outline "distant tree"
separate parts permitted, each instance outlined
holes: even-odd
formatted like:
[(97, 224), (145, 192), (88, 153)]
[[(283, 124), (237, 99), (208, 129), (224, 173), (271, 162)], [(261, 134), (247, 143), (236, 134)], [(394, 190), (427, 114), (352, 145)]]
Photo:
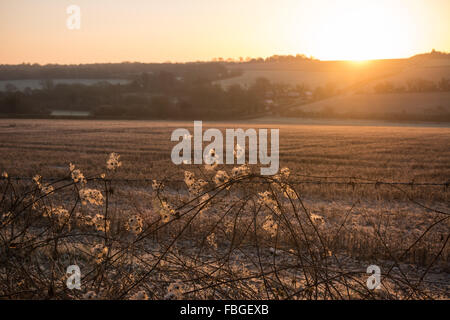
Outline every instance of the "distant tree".
[(140, 75), (136, 80), (137, 86), (141, 88), (146, 89), (149, 87), (150, 83), (150, 76), (148, 73), (144, 72), (140, 74)]
[(380, 82), (375, 85), (374, 88), (375, 93), (392, 93), (395, 91), (395, 87), (393, 83), (391, 82), (386, 81), (384, 82)]
[(320, 100), (324, 98), (325, 98), (325, 89), (321, 86), (317, 86), (313, 91), (312, 96), (314, 100)]
[(300, 96), (304, 97), (305, 96), (307, 91), (309, 91), (309, 88), (307, 84), (301, 83), (303, 84), (297, 84), (294, 89), (294, 91), (298, 92), (300, 95)]
[(173, 73), (165, 71), (160, 71), (157, 77), (157, 81), (155, 85), (156, 85), (161, 92), (169, 92), (173, 90), (174, 89), (175, 81), (175, 76)]
[(337, 94), (337, 89), (335, 84), (331, 83), (328, 83), (324, 86), (319, 86), (314, 89), (313, 94), (313, 99), (316, 100), (325, 99)]
[(287, 84), (281, 83), (275, 83), (271, 85), (274, 97), (281, 97), (285, 96), (289, 89), (289, 87)]
[(163, 95), (159, 95), (154, 97), (151, 99), (151, 106), (156, 116), (162, 118), (171, 116), (170, 112), (171, 102), (169, 98), (169, 97)]
[(254, 83), (250, 86), (250, 90), (256, 94), (262, 96), (260, 97), (264, 97), (266, 93), (270, 90), (271, 90), (271, 85), (270, 81), (266, 78), (262, 77), (259, 77), (255, 79)]
[(13, 114), (15, 113), (19, 113), (23, 110), (20, 110), (21, 104), (21, 97), (19, 93), (20, 92), (8, 92), (3, 99), (0, 104), (0, 112), (3, 113), (9, 113)]
[(407, 81), (407, 87), (409, 92), (426, 92), (437, 91), (437, 87), (435, 83), (433, 81), (422, 79), (418, 78), (420, 79), (411, 79)]
[(24, 92), (24, 94), (28, 95), (32, 95), (33, 92), (31, 88), (27, 86), (27, 88), (26, 86), (23, 92)]
[(53, 90), (54, 86), (54, 83), (52, 79), (42, 79), (44, 80), (40, 80), (39, 84), (43, 90), (49, 91)]
[(239, 109), (243, 109), (245, 108), (247, 92), (238, 84), (234, 84), (227, 88), (227, 96), (229, 104), (231, 108)]
[(14, 92), (18, 91), (18, 89), (14, 84), (8, 83), (5, 86), (6, 93), (7, 92)]

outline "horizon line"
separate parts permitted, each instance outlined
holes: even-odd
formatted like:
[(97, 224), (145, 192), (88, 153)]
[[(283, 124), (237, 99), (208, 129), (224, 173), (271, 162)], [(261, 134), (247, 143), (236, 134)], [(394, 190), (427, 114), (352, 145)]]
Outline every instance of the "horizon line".
[(303, 56), (305, 60), (323, 62), (367, 62), (372, 61), (395, 60), (407, 60), (420, 55), (437, 53), (438, 54), (448, 55), (450, 52), (432, 49), (432, 50), (425, 52), (417, 53), (411, 56), (405, 57), (374, 58), (372, 59), (321, 59), (299, 53), (295, 54), (273, 54), (269, 56), (251, 57), (247, 57), (242, 61), (237, 58), (223, 58), (220, 60), (215, 60), (221, 58), (221, 57), (210, 58), (210, 60), (199, 60), (177, 61), (170, 61), (172, 60), (147, 62), (139, 61), (130, 61), (126, 60), (114, 62), (98, 62), (76, 63), (54, 63), (50, 62), (46, 63), (33, 62), (11, 63), (0, 63), (1, 66), (35, 65), (42, 66), (54, 65), (65, 66), (93, 65), (96, 64), (123, 64), (127, 63), (132, 64), (182, 64), (205, 63), (234, 63), (241, 64), (250, 63), (254, 60), (262, 59), (266, 62), (265, 60), (275, 56), (296, 58), (298, 56)]

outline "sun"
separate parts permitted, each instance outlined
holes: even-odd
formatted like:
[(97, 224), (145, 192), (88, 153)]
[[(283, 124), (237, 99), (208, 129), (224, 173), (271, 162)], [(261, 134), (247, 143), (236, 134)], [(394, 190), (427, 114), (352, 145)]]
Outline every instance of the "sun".
[(320, 27), (315, 31), (313, 50), (318, 58), (324, 60), (353, 60), (358, 61), (394, 57), (399, 57), (404, 55), (412, 36), (408, 29), (411, 24), (406, 12), (400, 8), (384, 5), (382, 1), (375, 1), (369, 4), (365, 1), (336, 1), (335, 5), (322, 14)]

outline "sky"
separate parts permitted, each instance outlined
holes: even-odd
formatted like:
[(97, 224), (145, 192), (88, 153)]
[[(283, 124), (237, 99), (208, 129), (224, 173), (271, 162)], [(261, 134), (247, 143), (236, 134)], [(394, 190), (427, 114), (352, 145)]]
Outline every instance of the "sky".
[[(433, 50), (450, 52), (450, 0), (442, 0), (225, 0), (69, 0), (0, 0), (0, 64), (37, 63), (44, 64), (51, 63), (70, 64), (131, 61), (150, 62), (167, 62), (206, 61), (214, 58), (265, 57), (277, 54), (304, 54), (323, 60), (358, 60), (408, 57)], [(66, 24), (69, 14), (65, 11), (69, 5), (78, 5), (81, 13), (80, 29), (70, 30)]]

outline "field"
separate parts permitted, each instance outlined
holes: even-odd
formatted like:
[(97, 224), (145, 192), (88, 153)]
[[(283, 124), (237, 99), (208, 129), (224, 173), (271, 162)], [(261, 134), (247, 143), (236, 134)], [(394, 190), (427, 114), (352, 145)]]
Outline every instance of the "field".
[(231, 68), (240, 69), (243, 73), (241, 76), (219, 81), (222, 85), (226, 87), (234, 83), (238, 83), (242, 85), (250, 85), (257, 77), (264, 77), (274, 82), (289, 84), (293, 85), (300, 84), (307, 84), (311, 89), (331, 83), (342, 89), (359, 83), (386, 77), (402, 72), (408, 65), (407, 60), (403, 59), (397, 60), (382, 60), (359, 63), (343, 61), (313, 61), (269, 63), (255, 63), (239, 64)]
[(373, 118), (384, 115), (391, 114), (406, 114), (419, 116), (424, 120), (427, 116), (450, 115), (450, 92), (429, 92), (427, 93), (408, 93), (386, 94), (354, 94), (344, 95), (312, 103), (301, 105), (290, 110), (300, 110), (306, 112), (332, 112), (336, 114), (359, 115), (369, 115)]
[(258, 63), (238, 64), (230, 69), (239, 69), (244, 72), (241, 76), (223, 80), (218, 82), (226, 87), (234, 83), (238, 83), (242, 85), (250, 85), (257, 77), (265, 77), (274, 82), (279, 82), (293, 85), (300, 84), (305, 84), (309, 85), (311, 89), (331, 83), (342, 89), (348, 87), (356, 87), (360, 89), (368, 86), (372, 86), (381, 81), (391, 81), (395, 83), (403, 83), (411, 79), (424, 79), (434, 81), (438, 81), (442, 78), (448, 78), (450, 75), (450, 62), (446, 59), (418, 59), (414, 60), (402, 59), (394, 60), (380, 60), (356, 62), (336, 61), (309, 61), (290, 63)]
[(230, 69), (240, 69), (244, 73), (240, 76), (218, 81), (222, 86), (227, 87), (236, 83), (245, 86), (250, 86), (257, 78), (264, 77), (275, 83), (282, 83), (292, 85), (304, 85), (313, 93), (315, 88), (330, 85), (340, 92), (332, 97), (318, 101), (280, 102), (278, 108), (284, 113), (289, 108), (289, 112), (284, 114), (292, 117), (317, 116), (332, 118), (361, 119), (376, 119), (438, 121), (448, 121), (450, 113), (449, 92), (443, 92), (385, 93), (374, 94), (374, 87), (378, 84), (389, 83), (397, 87), (406, 87), (409, 80), (420, 80), (431, 81), (437, 84), (442, 78), (450, 79), (450, 64), (449, 59), (424, 58), (413, 58), (409, 59), (382, 60), (355, 62), (333, 61), (308, 61), (292, 63), (258, 63), (238, 64)]
[[(2, 239), (22, 239), (8, 261), (0, 263), (3, 270), (16, 270), (19, 264), (23, 270), (7, 277), (2, 272), (0, 297), (43, 297), (51, 287), (50, 298), (82, 298), (90, 294), (100, 298), (129, 298), (143, 293), (154, 299), (170, 298), (293, 299), (407, 299), (450, 298), (450, 251), (447, 243), (449, 235), (450, 128), (376, 123), (355, 126), (337, 122), (309, 124), (250, 122), (234, 123), (212, 122), (204, 123), (204, 128), (280, 128), (280, 168), (290, 168), (274, 179), (258, 176), (256, 168), (230, 179), (216, 179), (221, 169), (231, 175), (232, 166), (221, 165), (210, 172), (199, 166), (176, 166), (170, 162), (170, 152), (175, 143), (170, 141), (171, 132), (178, 127), (192, 130), (192, 122), (38, 120), (0, 120), (0, 171), (9, 173), (6, 185), (2, 185), (2, 209), (27, 216), (25, 224), (17, 218), (13, 229), (1, 228)], [(90, 288), (80, 293), (67, 292), (64, 283), (65, 265), (80, 264)], [(70, 177), (69, 162), (85, 175), (88, 187), (102, 192), (101, 204), (89, 198), (83, 205), (78, 190), (84, 186)], [(366, 286), (368, 265), (380, 265), (383, 279), (381, 290), (369, 291)], [(121, 166), (111, 172), (105, 168), (108, 155), (113, 152), (120, 154)], [(99, 213), (101, 218), (91, 231), (85, 216), (96, 218)], [(34, 189), (31, 179), (37, 174), (43, 177)], [(193, 173), (195, 178), (186, 180), (185, 170)], [(45, 188), (50, 182), (54, 190), (48, 194)], [(22, 263), (24, 254), (31, 257), (27, 264)], [(198, 190), (199, 178), (207, 183)], [(33, 208), (26, 204), (32, 194)], [(21, 190), (29, 196), (17, 197)], [(36, 216), (36, 212), (53, 212)], [(22, 283), (17, 290), (15, 281)]]
[[(446, 182), (450, 180), (450, 151), (447, 147), (450, 143), (450, 127), (396, 126), (383, 125), (380, 121), (376, 126), (361, 126), (341, 125), (337, 122), (319, 125), (272, 124), (266, 123), (221, 123), (207, 122), (203, 127), (228, 128), (280, 128), (280, 167), (286, 166), (302, 174), (329, 176), (352, 176), (391, 181)], [(177, 128), (186, 128), (192, 131), (193, 122), (112, 121), (42, 120), (1, 120), (0, 122), (0, 151), (2, 155), (0, 165), (0, 169), (8, 171), (11, 175), (32, 176), (38, 173), (44, 176), (58, 177), (65, 176), (68, 162), (76, 163), (88, 174), (96, 173), (102, 166), (108, 153), (117, 151), (124, 160), (124, 165), (119, 174), (121, 178), (133, 178), (160, 179), (168, 172), (181, 169), (170, 162), (170, 152), (175, 143), (170, 142), (170, 133)]]

